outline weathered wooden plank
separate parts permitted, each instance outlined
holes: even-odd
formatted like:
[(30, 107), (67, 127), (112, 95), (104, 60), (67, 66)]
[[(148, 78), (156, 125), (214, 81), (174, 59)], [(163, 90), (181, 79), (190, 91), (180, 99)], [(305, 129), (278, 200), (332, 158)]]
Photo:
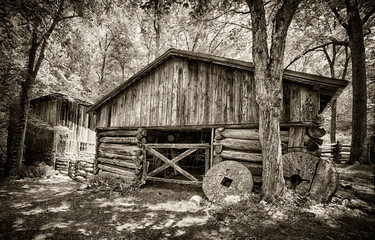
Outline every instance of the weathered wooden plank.
[(153, 144), (151, 143), (147, 143), (149, 144), (144, 144), (145, 147), (156, 148), (175, 148), (179, 149), (188, 148), (208, 148), (211, 146), (208, 144), (175, 144), (171, 143), (167, 144), (157, 143)]
[(159, 116), (158, 125), (165, 125), (165, 121), (166, 105), (166, 80), (167, 82), (165, 71), (165, 64), (167, 63), (165, 63), (159, 68), (160, 80), (160, 99)]
[(121, 143), (136, 144), (138, 143), (138, 139), (135, 137), (103, 137), (99, 139), (100, 142), (105, 143)]
[(150, 75), (150, 105), (149, 122), (149, 126), (156, 126), (155, 121), (155, 116), (154, 118), (155, 112), (155, 83), (156, 85), (155, 75), (153, 71)]
[(249, 109), (251, 98), (250, 98), (251, 96), (249, 92), (249, 83), (250, 79), (247, 74), (243, 74), (242, 79), (242, 108), (243, 112), (242, 115), (243, 115), (242, 119), (242, 123), (249, 123), (250, 116), (249, 115)]
[(234, 139), (236, 138), (224, 138), (226, 139), (218, 140), (217, 140), (215, 144), (222, 144), (224, 147), (232, 149), (243, 150), (258, 152), (261, 152), (261, 148), (260, 141), (256, 140)]
[(223, 137), (228, 138), (244, 139), (253, 140), (259, 140), (259, 133), (258, 129), (233, 129), (225, 128), (224, 130), (220, 132), (217, 129), (217, 132), (221, 134)]
[(97, 137), (101, 138), (102, 137), (118, 137), (131, 136), (135, 136), (139, 133), (138, 132), (137, 130), (115, 130), (111, 131), (100, 131), (97, 133)]
[(289, 139), (288, 148), (303, 147), (304, 147), (304, 139), (306, 131), (306, 128), (304, 127), (291, 127), (289, 133)]
[(239, 77), (239, 72), (237, 69), (233, 71), (233, 100), (234, 104), (233, 115), (233, 123), (240, 123), (241, 115), (241, 108), (242, 104), (241, 99), (241, 89)]
[(174, 94), (173, 90), (174, 74), (173, 76), (174, 70), (174, 65), (172, 61), (168, 66), (167, 72), (168, 74), (168, 78), (167, 76), (168, 82), (168, 89), (167, 93), (168, 99), (167, 104), (166, 123), (166, 125), (171, 125), (172, 123), (172, 109), (173, 103), (172, 105), (173, 99), (173, 94)]
[(140, 150), (140, 148), (134, 145), (130, 144), (123, 144), (107, 143), (100, 143), (99, 147), (111, 149), (117, 149), (127, 151), (136, 151)]
[(187, 96), (187, 91), (188, 93), (186, 78), (185, 76), (187, 71), (184, 68), (184, 66), (182, 62), (179, 62), (178, 67), (179, 65), (179, 106), (178, 104), (179, 112), (178, 120), (179, 118), (179, 125), (185, 125), (186, 121), (185, 108), (186, 108)]
[(164, 178), (150, 177), (146, 177), (146, 180), (155, 181), (171, 183), (181, 184), (194, 185), (201, 186), (202, 184), (202, 182), (200, 181), (189, 181), (185, 180), (171, 179)]
[(134, 170), (128, 169), (130, 170), (123, 169), (125, 168), (116, 167), (109, 165), (102, 163), (104, 164), (98, 164), (98, 168), (110, 172), (121, 175), (129, 177), (135, 179), (137, 178), (137, 176), (134, 172)]
[(131, 169), (139, 169), (139, 165), (133, 164), (135, 163), (131, 163), (121, 160), (112, 159), (106, 158), (98, 158), (98, 162), (110, 164), (118, 166), (125, 167)]
[(254, 162), (261, 162), (263, 161), (261, 153), (255, 153), (245, 152), (229, 150), (224, 149), (219, 155), (223, 158), (228, 159), (234, 159), (243, 161)]
[(191, 91), (192, 89), (191, 96), (191, 102), (192, 106), (191, 111), (191, 116), (190, 123), (193, 124), (198, 124), (198, 117), (199, 105), (199, 101), (198, 96), (199, 98), (198, 91), (198, 70), (199, 72), (198, 66), (198, 62), (196, 61), (192, 61), (193, 64), (192, 65), (191, 80)]
[(139, 164), (140, 160), (141, 157), (138, 154), (134, 155), (116, 154), (108, 152), (109, 151), (98, 150), (98, 157), (101, 157), (115, 159), (119, 159), (124, 160), (138, 164)]
[(115, 177), (122, 178), (125, 182), (129, 182), (130, 183), (134, 181), (135, 180), (134, 177), (124, 176), (126, 175), (119, 174), (103, 169), (102, 168), (102, 172), (113, 176)]
[(249, 81), (249, 86), (250, 90), (248, 92), (250, 93), (251, 99), (249, 109), (251, 113), (251, 118), (249, 118), (249, 121), (254, 123), (255, 122), (259, 122), (258, 106), (256, 100), (256, 86), (255, 82), (254, 77), (250, 76), (250, 72), (246, 72), (246, 74), (250, 80)]
[(150, 122), (151, 106), (151, 86), (152, 82), (151, 79), (150, 74), (148, 74), (146, 79), (145, 80), (145, 90), (144, 90), (146, 94), (145, 97), (145, 117), (144, 115), (145, 121), (145, 126), (150, 126)]
[(138, 81), (136, 85), (135, 86), (137, 90), (136, 93), (137, 94), (136, 97), (136, 119), (135, 126), (140, 126), (140, 124), (141, 120), (140, 120), (142, 112), (141, 106), (144, 99), (144, 96), (142, 94), (142, 89), (143, 91), (142, 84), (143, 81)]
[(198, 101), (199, 106), (198, 109), (197, 116), (198, 114), (198, 124), (200, 124), (204, 123), (205, 115), (206, 93), (207, 95), (206, 83), (207, 79), (206, 78), (205, 72), (206, 70), (205, 65), (201, 62), (199, 62), (198, 67), (198, 78), (197, 80), (199, 85), (197, 89)]
[(160, 105), (160, 97), (161, 99), (160, 92), (161, 92), (160, 85), (160, 72), (156, 70), (155, 70), (154, 74), (155, 78), (155, 93), (154, 102), (155, 110), (153, 118), (154, 118), (155, 124), (156, 125), (160, 124), (159, 123)]
[(172, 97), (171, 116), (171, 125), (176, 126), (174, 125), (178, 125), (178, 119), (177, 121), (178, 111), (178, 106), (179, 84), (179, 78), (178, 76), (179, 70), (177, 61), (174, 58), (172, 68), (173, 72), (172, 87), (171, 97)]
[(300, 109), (302, 108), (301, 103), (301, 95), (300, 86), (295, 84), (291, 84), (290, 87), (290, 121), (292, 122), (296, 122), (303, 121), (301, 117), (302, 110)]
[(212, 80), (213, 81), (211, 73), (212, 65), (213, 64), (205, 64), (206, 70), (206, 79), (205, 86), (206, 90), (205, 107), (205, 118), (204, 123), (208, 124), (211, 123), (212, 123), (212, 111), (211, 106), (213, 106), (213, 89), (214, 89)]

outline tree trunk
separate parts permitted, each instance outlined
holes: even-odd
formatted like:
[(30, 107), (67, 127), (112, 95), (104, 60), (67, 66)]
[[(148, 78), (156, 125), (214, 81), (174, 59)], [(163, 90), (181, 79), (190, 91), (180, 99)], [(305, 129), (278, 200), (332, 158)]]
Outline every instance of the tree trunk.
[(254, 75), (256, 86), (256, 100), (259, 106), (259, 137), (262, 147), (263, 162), (262, 185), (262, 189), (263, 197), (269, 201), (273, 201), (285, 193), (285, 182), (283, 176), (282, 157), (281, 159), (282, 152), (279, 123), (282, 104), (282, 83), (283, 61), (287, 31), (296, 10), (299, 4), (300, 0), (286, 0), (277, 4), (277, 10), (276, 14), (272, 19), (273, 27), (270, 54), (268, 53), (267, 38), (267, 29), (264, 2), (261, 0), (247, 0), (251, 15), (253, 32), (253, 49)]
[(31, 77), (27, 77), (26, 81), (22, 84), (22, 88), (21, 92), (20, 101), (21, 110), (20, 110), (18, 122), (17, 124), (16, 139), (15, 145), (17, 150), (16, 157), (16, 168), (17, 172), (20, 172), (22, 165), (24, 146), (28, 116), (29, 109), (30, 105), (30, 95), (31, 85), (34, 81), (34, 79), (30, 76)]
[[(27, 74), (25, 82), (22, 83), (20, 98), (20, 111), (17, 125), (16, 126), (16, 137), (14, 145), (16, 153), (14, 157), (17, 173), (18, 175), (20, 171), (22, 166), (22, 164), (24, 147), (28, 117), (30, 105), (30, 95), (32, 87), (34, 83), (42, 62), (44, 58), (44, 53), (47, 46), (48, 40), (53, 31), (60, 20), (64, 5), (64, 1), (61, 1), (57, 12), (50, 27), (48, 29), (38, 42), (38, 28), (41, 22), (39, 18), (36, 19), (33, 25), (33, 28), (27, 66)], [(37, 55), (38, 49), (40, 49), (38, 56)]]
[(367, 99), (366, 76), (365, 51), (362, 20), (360, 16), (357, 1), (352, 1), (346, 0), (346, 5), (348, 18), (348, 24), (346, 29), (349, 37), (349, 46), (351, 50), (352, 66), (352, 77), (353, 97), (352, 120), (352, 131), (351, 150), (348, 164), (352, 164), (357, 161), (364, 163), (366, 162), (366, 143), (367, 107)]
[[(21, 87), (20, 102), (20, 109), (18, 121), (16, 127), (16, 137), (14, 145), (15, 149), (15, 154), (14, 159), (16, 167), (17, 173), (19, 173), (21, 169), (22, 165), (24, 146), (26, 131), (28, 115), (28, 111), (30, 106), (30, 91), (36, 75), (34, 71), (34, 67), (36, 58), (36, 54), (38, 46), (38, 42), (37, 27), (40, 23), (36, 23), (33, 30), (32, 34), (31, 45), (29, 52), (27, 70), (27, 76), (25, 82), (23, 82)], [(44, 54), (41, 51), (39, 58)]]

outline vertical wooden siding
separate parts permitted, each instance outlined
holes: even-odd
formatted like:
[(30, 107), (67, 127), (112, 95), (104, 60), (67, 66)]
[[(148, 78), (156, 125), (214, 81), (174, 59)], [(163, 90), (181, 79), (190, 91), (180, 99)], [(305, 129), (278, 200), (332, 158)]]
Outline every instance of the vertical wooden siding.
[[(53, 101), (45, 101), (37, 103), (32, 106), (32, 113), (52, 126), (64, 126), (69, 128), (69, 141), (80, 142), (86, 142), (95, 143), (95, 132), (89, 128), (89, 118), (93, 117), (86, 113), (87, 107), (76, 103), (65, 101), (61, 101), (55, 100)], [(90, 125), (96, 122), (91, 119)]]
[(282, 118), (281, 122), (285, 123), (294, 122), (307, 122), (316, 121), (318, 118), (318, 114), (320, 103), (319, 94), (319, 90), (313, 90), (312, 86), (302, 85), (284, 81), (283, 86), (283, 103)]
[[(247, 124), (258, 123), (258, 109), (255, 98), (255, 84), (252, 72), (202, 61), (197, 61), (189, 59), (175, 57), (166, 61), (134, 83), (100, 108), (97, 115), (97, 127), (139, 127), (172, 126), (207, 125), (218, 124), (222, 125), (229, 124)], [(314, 91), (307, 86), (289, 82), (284, 87), (284, 106), (282, 118), (282, 122), (299, 122), (316, 120), (319, 106), (319, 91)]]
[[(109, 126), (114, 127), (127, 126), (131, 127), (146, 126), (184, 126), (193, 125), (226, 124), (256, 123), (258, 119), (254, 91), (254, 83), (249, 72), (242, 70), (199, 61), (177, 58), (167, 61), (135, 83), (102, 107), (98, 115), (98, 126), (103, 127)], [(111, 111), (110, 123), (108, 115)]]

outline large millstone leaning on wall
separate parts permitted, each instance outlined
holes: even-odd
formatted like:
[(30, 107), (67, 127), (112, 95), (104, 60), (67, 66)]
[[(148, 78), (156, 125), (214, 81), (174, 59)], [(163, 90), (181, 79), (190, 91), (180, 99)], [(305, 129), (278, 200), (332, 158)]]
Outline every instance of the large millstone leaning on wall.
[(252, 192), (253, 184), (253, 177), (249, 169), (242, 164), (238, 162), (234, 161), (225, 161), (217, 164), (207, 171), (206, 175), (203, 179), (202, 189), (208, 199), (213, 202), (218, 204), (233, 203), (237, 202), (245, 197)]
[(328, 160), (324, 160), (312, 154), (301, 152), (293, 152), (282, 155), (283, 163), (283, 169), (284, 177), (286, 180), (287, 187), (303, 195), (307, 195), (314, 200), (322, 203), (329, 202), (335, 193), (338, 187), (338, 173), (332, 161)]

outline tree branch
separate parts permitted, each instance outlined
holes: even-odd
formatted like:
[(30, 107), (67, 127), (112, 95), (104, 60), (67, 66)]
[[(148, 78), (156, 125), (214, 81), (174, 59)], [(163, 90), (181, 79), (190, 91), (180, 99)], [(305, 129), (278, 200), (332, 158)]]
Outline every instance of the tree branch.
[(329, 45), (333, 44), (335, 45), (348, 46), (348, 42), (346, 41), (340, 41), (336, 39), (332, 38), (330, 42), (320, 45), (314, 47), (307, 50), (301, 54), (297, 56), (289, 63), (285, 69), (288, 69), (292, 64), (298, 60), (303, 56), (311, 52), (316, 51), (321, 48), (327, 47)]
[(44, 52), (48, 42), (48, 40), (53, 31), (60, 20), (61, 19), (60, 17), (63, 11), (65, 1), (61, 1), (59, 7), (59, 8), (55, 16), (51, 25), (45, 34), (43, 35), (41, 49), (40, 48), (38, 59), (33, 69), (33, 74), (35, 78), (36, 76), (36, 75), (44, 58)]
[(364, 25), (372, 15), (373, 14), (375, 13), (375, 6), (371, 9), (370, 10), (367, 14), (366, 14), (362, 20), (362, 24)]
[(341, 25), (347, 30), (348, 30), (348, 24), (344, 21), (343, 17), (339, 14), (338, 9), (335, 7), (331, 7), (331, 9), (333, 13)]

